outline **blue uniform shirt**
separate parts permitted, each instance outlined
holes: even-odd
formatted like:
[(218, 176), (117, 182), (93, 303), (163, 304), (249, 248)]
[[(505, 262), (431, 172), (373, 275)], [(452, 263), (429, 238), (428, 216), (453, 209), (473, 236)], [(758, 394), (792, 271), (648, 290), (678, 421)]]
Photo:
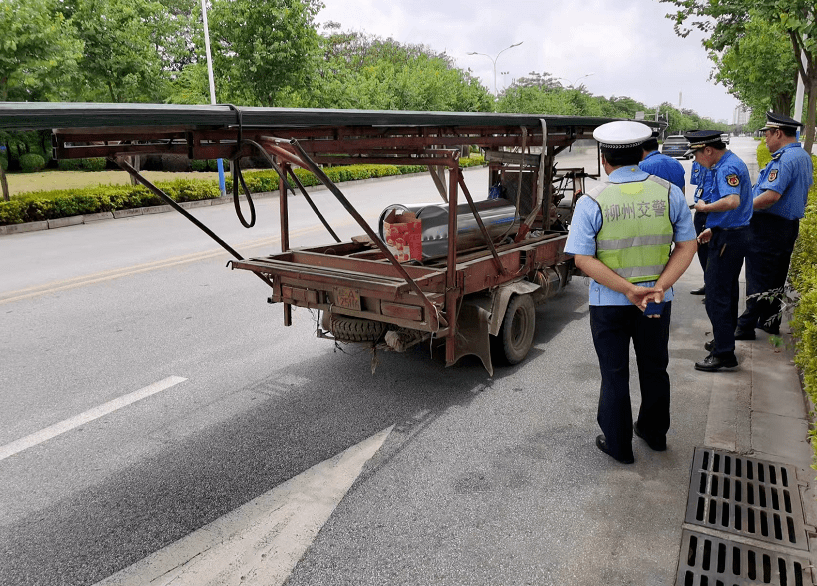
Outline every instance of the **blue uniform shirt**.
[(747, 166), (740, 158), (728, 149), (718, 162), (709, 171), (713, 175), (712, 196), (710, 203), (714, 203), (725, 197), (734, 194), (738, 195), (740, 199), (739, 206), (735, 209), (723, 212), (708, 212), (706, 224), (706, 228), (720, 228), (724, 229), (735, 228), (748, 225), (752, 215), (752, 187)]
[(662, 154), (657, 151), (652, 151), (638, 165), (641, 170), (666, 180), (678, 186), (683, 193), (685, 189), (685, 172), (683, 167), (680, 162), (671, 157)]
[(753, 191), (753, 197), (757, 197), (765, 191), (772, 190), (781, 194), (781, 198), (770, 207), (754, 213), (770, 213), (790, 220), (803, 218), (807, 201), (808, 191), (813, 181), (813, 167), (811, 158), (798, 141), (784, 146), (774, 153), (770, 162), (760, 173), (757, 184)]
[(712, 175), (707, 168), (694, 161), (692, 165), (690, 184), (696, 185), (696, 190), (694, 196), (694, 202), (702, 200), (706, 203), (710, 203), (712, 195)]
[[(565, 252), (569, 254), (577, 254), (591, 256), (596, 256), (596, 236), (601, 228), (603, 219), (598, 204), (590, 197), (585, 195), (578, 199), (570, 226)], [(670, 189), (670, 218), (674, 231), (673, 241), (681, 242), (697, 239), (691, 214), (683, 194), (677, 186), (672, 185)], [(625, 295), (612, 290), (591, 279), (589, 290), (589, 305), (609, 306), (632, 305)], [(626, 183), (646, 180), (650, 175), (634, 166), (626, 166), (615, 170), (608, 177), (609, 183)], [(665, 293), (665, 301), (671, 301), (673, 297), (672, 288)], [(645, 282), (638, 285), (649, 287), (656, 282)]]

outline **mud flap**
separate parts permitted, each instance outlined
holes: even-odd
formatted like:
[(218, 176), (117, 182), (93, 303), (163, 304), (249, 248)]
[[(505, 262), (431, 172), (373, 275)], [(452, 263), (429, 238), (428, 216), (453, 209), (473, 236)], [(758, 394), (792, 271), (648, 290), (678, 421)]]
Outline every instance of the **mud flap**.
[(519, 280), (499, 286), (495, 291), (492, 300), (492, 309), (489, 318), (490, 322), (489, 327), (489, 333), (494, 336), (498, 335), (509, 302), (512, 295), (536, 294), (542, 291), (540, 285), (526, 281)]
[(457, 333), (456, 337), (454, 362), (467, 355), (475, 355), (481, 360), (490, 377), (494, 376), (491, 358), (489, 331), (490, 327), (491, 313), (470, 300), (465, 299), (461, 307), (457, 323)]

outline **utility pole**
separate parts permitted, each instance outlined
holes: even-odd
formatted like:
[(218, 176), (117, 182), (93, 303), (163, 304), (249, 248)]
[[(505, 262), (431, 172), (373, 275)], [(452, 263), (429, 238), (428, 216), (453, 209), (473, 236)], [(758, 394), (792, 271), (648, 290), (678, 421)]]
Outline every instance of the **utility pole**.
[[(205, 0), (201, 0), (203, 18), (204, 34), (209, 83), (210, 98), (212, 106), (217, 104), (216, 98), (210, 46), (208, 21)], [(220, 194), (223, 198), (226, 194), (226, 187), (224, 173), (223, 161), (220, 157), (217, 161), (217, 165), (219, 177)]]

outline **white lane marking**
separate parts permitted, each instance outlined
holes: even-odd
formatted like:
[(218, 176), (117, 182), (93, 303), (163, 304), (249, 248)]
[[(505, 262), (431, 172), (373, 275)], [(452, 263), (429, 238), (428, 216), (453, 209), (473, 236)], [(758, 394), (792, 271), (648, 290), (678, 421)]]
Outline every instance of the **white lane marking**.
[(338, 504), (357, 478), (365, 464), (382, 445), (392, 430), (392, 426), (304, 472), (174, 543), (100, 582), (96, 586), (209, 586), (240, 585), (275, 586), (283, 584)]
[(121, 408), (160, 392), (187, 380), (186, 378), (171, 376), (141, 389), (113, 400), (32, 434), (0, 447), (0, 461), (20, 452), (46, 441), (91, 421), (102, 417)]

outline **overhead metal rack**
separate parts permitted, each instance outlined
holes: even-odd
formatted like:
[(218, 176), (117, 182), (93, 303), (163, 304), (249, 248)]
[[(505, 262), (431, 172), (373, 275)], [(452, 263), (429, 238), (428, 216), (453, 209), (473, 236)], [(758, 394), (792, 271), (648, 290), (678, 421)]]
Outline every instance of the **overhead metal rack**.
[(396, 127), (417, 126), (524, 126), (538, 128), (543, 117), (551, 128), (588, 125), (596, 126), (601, 122), (614, 120), (579, 116), (517, 114), (509, 113), (393, 111), (241, 107), (225, 105), (111, 104), (101, 103), (52, 103), (0, 102), (0, 129), (39, 129), (95, 127), (152, 126), (192, 126), (229, 127), (240, 123), (247, 127), (384, 126)]

